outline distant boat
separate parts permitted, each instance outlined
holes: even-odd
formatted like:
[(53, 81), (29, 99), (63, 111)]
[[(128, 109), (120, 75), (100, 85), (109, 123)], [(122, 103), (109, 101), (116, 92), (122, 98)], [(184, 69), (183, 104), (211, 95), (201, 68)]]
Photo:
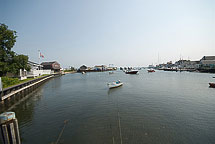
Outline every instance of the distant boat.
[(162, 70), (167, 71), (176, 71), (177, 73), (178, 69), (176, 68), (165, 68)]
[(130, 70), (125, 72), (127, 74), (137, 74), (138, 72), (138, 70)]
[(85, 74), (84, 70), (82, 73), (83, 74)]
[(113, 74), (115, 72), (111, 71), (110, 70), (109, 74)]
[(155, 70), (153, 69), (148, 69), (148, 72), (155, 72)]
[(215, 88), (215, 83), (209, 83), (209, 86), (213, 88)]
[(123, 85), (122, 81), (121, 83), (120, 80), (118, 80), (118, 81), (110, 83), (107, 84), (109, 88), (110, 89), (119, 87)]

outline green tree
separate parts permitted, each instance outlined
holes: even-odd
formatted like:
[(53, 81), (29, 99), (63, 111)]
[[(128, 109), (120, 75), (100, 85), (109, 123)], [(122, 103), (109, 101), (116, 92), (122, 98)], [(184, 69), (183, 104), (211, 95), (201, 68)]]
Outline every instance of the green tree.
[(17, 32), (9, 29), (7, 28), (9, 27), (4, 24), (0, 24), (0, 76), (2, 76), (6, 75), (7, 72), (12, 72), (10, 73), (18, 74), (19, 70), (20, 69), (24, 69), (28, 70), (30, 69), (28, 65), (27, 64), (28, 60), (28, 56), (22, 55), (17, 55), (12, 49), (15, 44), (17, 36)]
[(26, 63), (28, 63), (28, 56), (24, 55), (15, 55), (13, 58), (9, 67), (9, 72), (16, 74), (18, 74), (20, 69), (24, 70), (24, 69), (28, 71), (30, 70), (30, 66)]
[(11, 50), (14, 45), (15, 45), (16, 39), (17, 38), (16, 31), (10, 30), (7, 28), (9, 27), (4, 24), (0, 24), (0, 76), (4, 75), (5, 74), (9, 71), (9, 62), (14, 58), (12, 57), (16, 54), (12, 51)]
[(75, 68), (71, 66), (70, 69), (71, 71), (75, 71)]

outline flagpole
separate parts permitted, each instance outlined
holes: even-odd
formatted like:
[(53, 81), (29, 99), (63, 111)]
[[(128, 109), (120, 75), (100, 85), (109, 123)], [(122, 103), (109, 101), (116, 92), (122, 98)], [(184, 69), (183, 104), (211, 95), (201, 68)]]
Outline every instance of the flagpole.
[(38, 50), (38, 59), (39, 69), (40, 71), (40, 50)]

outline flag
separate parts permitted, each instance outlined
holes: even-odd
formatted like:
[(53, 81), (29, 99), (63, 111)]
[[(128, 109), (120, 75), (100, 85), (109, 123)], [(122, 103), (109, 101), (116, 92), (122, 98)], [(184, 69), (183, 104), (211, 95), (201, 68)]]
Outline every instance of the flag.
[(40, 57), (44, 58), (44, 54), (43, 56), (41, 52), (40, 53)]

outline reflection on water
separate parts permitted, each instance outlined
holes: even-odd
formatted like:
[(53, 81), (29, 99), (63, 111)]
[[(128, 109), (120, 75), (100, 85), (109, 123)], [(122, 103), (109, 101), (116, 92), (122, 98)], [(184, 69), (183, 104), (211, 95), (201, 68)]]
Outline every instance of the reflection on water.
[(122, 86), (120, 87), (109, 89), (108, 89), (107, 93), (108, 91), (108, 95), (112, 95), (110, 94), (115, 92), (116, 91), (117, 91), (122, 88)]
[(23, 104), (24, 103), (33, 96), (36, 101), (38, 100), (37, 97), (42, 95), (41, 92), (42, 94), (43, 89), (39, 88), (35, 90), (26, 95), (22, 94), (17, 95), (12, 97), (11, 98), (4, 101), (4, 103), (0, 103), (0, 113), (2, 113), (6, 111), (10, 111), (15, 108), (15, 107)]
[[(25, 100), (11, 109), (15, 111), (19, 122), (22, 140), (23, 144), (32, 143), (30, 144), (45, 143), (55, 143), (59, 137), (60, 132), (64, 129), (59, 141), (65, 144), (69, 143), (82, 144), (99, 144), (104, 143), (109, 144), (116, 143), (120, 143), (122, 136), (122, 142), (130, 144), (139, 143), (161, 144), (172, 143), (188, 143), (203, 144), (215, 143), (215, 127), (214, 123), (215, 119), (215, 97), (214, 95), (215, 89), (208, 88), (208, 83), (211, 79), (212, 75), (208, 74), (192, 73), (165, 72), (159, 71), (149, 75), (146, 71), (140, 71), (140, 75), (127, 75), (120, 71), (110, 75), (106, 72), (100, 73), (88, 73), (84, 75), (80, 74), (70, 74), (52, 79), (46, 83)], [(120, 79), (125, 84), (121, 87), (109, 90), (106, 83)], [(120, 124), (121, 126), (121, 137), (120, 134)]]
[(20, 127), (24, 127), (22, 126), (28, 123), (32, 123), (32, 120), (34, 116), (34, 112), (35, 104), (36, 106), (38, 102), (40, 102), (42, 96), (43, 90), (42, 88), (38, 88), (37, 90), (31, 93), (18, 102), (7, 110), (10, 111), (14, 111), (16, 114), (17, 120), (18, 118)]

